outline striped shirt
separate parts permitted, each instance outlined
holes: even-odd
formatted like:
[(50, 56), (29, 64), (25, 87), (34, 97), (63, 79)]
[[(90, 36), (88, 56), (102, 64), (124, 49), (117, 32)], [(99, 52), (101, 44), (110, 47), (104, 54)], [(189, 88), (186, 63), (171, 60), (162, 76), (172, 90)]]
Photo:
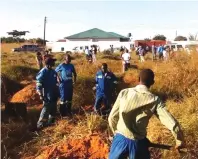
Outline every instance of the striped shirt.
[(180, 127), (178, 123), (174, 118), (167, 110), (164, 103), (161, 101), (159, 97), (151, 93), (145, 85), (137, 85), (136, 87), (132, 88), (125, 89), (120, 92), (116, 101), (112, 109), (108, 119), (110, 127), (114, 134), (119, 133), (130, 139), (141, 139), (145, 138), (147, 134), (146, 130), (149, 120), (154, 113), (162, 123), (163, 124), (172, 132), (176, 140), (177, 144), (181, 144), (182, 140)]

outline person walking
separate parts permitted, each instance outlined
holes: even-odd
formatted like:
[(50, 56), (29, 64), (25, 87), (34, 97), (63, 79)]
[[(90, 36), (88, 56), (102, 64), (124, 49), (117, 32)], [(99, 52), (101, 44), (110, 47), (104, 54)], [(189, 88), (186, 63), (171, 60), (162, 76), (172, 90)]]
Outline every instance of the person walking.
[(145, 61), (144, 57), (145, 51), (143, 47), (141, 46), (139, 46), (139, 51), (138, 49), (140, 62), (144, 62)]
[(124, 49), (122, 45), (120, 49), (121, 59), (122, 57), (123, 52), (124, 54)]
[(159, 45), (158, 49), (157, 50), (159, 56), (159, 60), (163, 60), (163, 49), (162, 45)]
[(110, 51), (112, 55), (114, 52), (114, 50), (113, 45), (110, 45)]
[(64, 63), (62, 63), (56, 67), (55, 71), (58, 73), (58, 77), (60, 85), (59, 84), (60, 94), (60, 108), (59, 110), (62, 117), (68, 116), (66, 115), (72, 116), (71, 108), (72, 106), (73, 88), (73, 85), (74, 83), (75, 85), (77, 76), (74, 65), (72, 64), (71, 63), (71, 56), (68, 54), (66, 54)]
[[(99, 114), (102, 115), (106, 113), (109, 113), (111, 108), (112, 100), (112, 95), (116, 85), (118, 82), (116, 77), (112, 72), (108, 71), (108, 65), (105, 63), (103, 63), (101, 67), (101, 70), (97, 72), (96, 77), (96, 87), (92, 88), (95, 90), (96, 88), (96, 99), (94, 107), (94, 111)], [(101, 108), (102, 101), (104, 104), (104, 108), (102, 111)]]
[(58, 84), (57, 78), (57, 74), (54, 70), (53, 67), (55, 64), (56, 59), (50, 58), (46, 58), (45, 61), (45, 67), (39, 71), (39, 72), (36, 77), (36, 88), (38, 95), (39, 93), (40, 98), (43, 102), (43, 106), (39, 119), (37, 123), (37, 128), (39, 129), (50, 125), (54, 122), (57, 108), (57, 101), (59, 96), (57, 82)]
[(139, 75), (139, 85), (133, 88), (129, 88), (125, 89), (120, 92), (108, 118), (109, 125), (111, 129), (115, 136), (114, 136), (110, 150), (109, 159), (118, 159), (126, 157), (129, 157), (129, 159), (150, 159), (150, 153), (148, 149), (150, 141), (146, 137), (147, 131), (147, 126), (151, 117), (155, 114), (160, 121), (172, 132), (175, 138), (176, 142), (176, 148), (182, 148), (184, 145), (184, 140), (182, 131), (179, 124), (173, 116), (169, 113), (164, 104), (159, 97), (151, 93), (149, 89), (154, 83), (154, 74), (152, 70), (148, 69), (143, 69)]
[(130, 54), (128, 50), (126, 48), (125, 53), (122, 54), (122, 60), (123, 68), (123, 72), (127, 71), (130, 66), (131, 55)]
[(40, 71), (43, 67), (43, 58), (41, 53), (39, 52), (37, 52), (36, 57), (37, 65)]
[(168, 60), (169, 56), (169, 52), (167, 51), (169, 51), (167, 46), (164, 46), (163, 49), (163, 58), (166, 62)]
[(156, 49), (155, 45), (152, 45), (151, 49), (152, 53), (152, 61), (156, 60)]
[(92, 61), (92, 57), (91, 53), (88, 48), (88, 46), (85, 46), (85, 53), (87, 61), (91, 63)]
[(90, 47), (92, 48), (92, 58), (94, 64), (96, 61), (96, 50), (95, 46)]

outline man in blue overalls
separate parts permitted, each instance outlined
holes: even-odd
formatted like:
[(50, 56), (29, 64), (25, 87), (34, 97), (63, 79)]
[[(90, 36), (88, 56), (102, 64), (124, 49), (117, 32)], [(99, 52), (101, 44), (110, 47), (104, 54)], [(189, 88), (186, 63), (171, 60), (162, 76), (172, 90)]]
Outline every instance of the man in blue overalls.
[[(112, 97), (113, 91), (115, 87), (115, 84), (117, 84), (117, 79), (113, 73), (109, 71), (108, 72), (108, 67), (106, 63), (103, 63), (100, 71), (97, 72), (96, 77), (96, 88), (95, 86), (96, 92), (96, 99), (94, 107), (94, 111), (97, 113), (101, 114), (105, 114), (105, 112), (107, 113), (111, 108)], [(101, 109), (100, 111), (102, 100), (104, 104), (104, 111), (101, 112)]]
[[(60, 94), (60, 113), (62, 117), (64, 117), (68, 115), (72, 115), (71, 112), (72, 101), (73, 93), (73, 85), (76, 81), (76, 79), (77, 75), (73, 64), (69, 63), (71, 62), (71, 58), (70, 55), (66, 54), (65, 57), (65, 62), (59, 65), (55, 70), (58, 74), (59, 80), (60, 86), (59, 84)], [(73, 77), (74, 75), (74, 79), (73, 81)]]
[(52, 58), (49, 58), (45, 59), (45, 64), (46, 66), (42, 69), (40, 71), (37, 75), (36, 78), (36, 88), (38, 95), (39, 93), (40, 98), (43, 102), (43, 107), (41, 112), (40, 117), (37, 123), (37, 127), (38, 129), (49, 125), (53, 123), (57, 108), (57, 103), (59, 92), (58, 94), (57, 78), (57, 74), (52, 68), (55, 64), (55, 60), (57, 60)]

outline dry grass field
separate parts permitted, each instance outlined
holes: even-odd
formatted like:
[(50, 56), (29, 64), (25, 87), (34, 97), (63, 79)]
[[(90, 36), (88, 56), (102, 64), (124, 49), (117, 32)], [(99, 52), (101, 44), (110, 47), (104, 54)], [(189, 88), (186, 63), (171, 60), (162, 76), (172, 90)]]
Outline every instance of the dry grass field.
[(23, 44), (15, 43), (9, 43), (11, 44), (5, 43), (1, 43), (1, 52), (4, 53), (10, 53), (11, 51), (11, 49), (16, 48), (21, 46)]
[[(94, 64), (88, 64), (83, 55), (72, 55), (73, 61), (71, 62), (75, 65), (78, 75), (77, 83), (74, 87), (73, 108), (75, 114), (72, 119), (62, 120), (58, 114), (56, 124), (37, 133), (30, 131), (35, 124), (39, 116), (40, 110), (42, 105), (37, 96), (34, 89), (35, 76), (38, 71), (34, 53), (10, 53), (9, 51), (12, 44), (3, 44), (1, 57), (2, 73), (1, 75), (3, 83), (2, 99), (5, 101), (2, 105), (2, 112), (6, 101), (24, 101), (31, 104), (28, 107), (28, 115), (27, 120), (23, 121), (22, 119), (9, 118), (2, 113), (1, 134), (2, 141), (1, 146), (2, 157), (14, 159), (22, 158), (31, 159), (35, 158), (40, 159), (50, 159), (54, 158), (61, 159), (79, 159), (83, 158), (100, 159), (107, 159), (110, 143), (107, 137), (111, 134), (108, 125), (107, 120), (99, 116), (91, 114), (94, 102), (95, 92), (91, 89), (94, 85), (94, 77), (101, 64), (105, 61), (109, 66), (110, 70), (114, 72), (119, 79), (117, 94), (123, 88), (135, 86), (138, 82), (138, 74), (141, 69), (146, 68), (151, 68), (155, 73), (155, 84), (150, 90), (160, 96), (165, 102), (169, 111), (174, 115), (181, 125), (185, 137), (187, 152), (179, 153), (174, 148), (169, 151), (155, 148), (151, 148), (152, 159), (198, 159), (198, 66), (198, 53), (193, 53), (190, 55), (180, 52), (177, 53), (175, 57), (166, 62), (162, 61), (151, 61), (150, 55), (146, 55), (146, 63), (140, 63), (137, 56), (133, 52), (131, 62), (135, 67), (129, 69), (126, 73), (122, 74), (122, 64), (118, 54), (110, 55), (98, 54), (98, 61)], [(170, 132), (160, 123), (156, 117), (152, 117), (148, 127), (148, 137), (152, 142), (171, 145), (175, 144), (174, 139)], [(53, 56), (58, 59), (56, 64), (61, 63), (64, 55), (60, 53), (57, 53)], [(23, 88), (25, 90), (19, 91)]]

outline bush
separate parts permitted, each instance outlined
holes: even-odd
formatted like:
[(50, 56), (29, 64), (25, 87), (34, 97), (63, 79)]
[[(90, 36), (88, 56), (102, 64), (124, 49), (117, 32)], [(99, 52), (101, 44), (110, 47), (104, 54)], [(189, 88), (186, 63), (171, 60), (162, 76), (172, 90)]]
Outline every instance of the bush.
[(23, 66), (17, 66), (19, 65), (15, 66), (14, 65), (12, 66), (7, 66), (9, 65), (2, 67), (2, 72), (10, 79), (16, 81), (20, 81), (26, 79), (26, 80), (29, 79), (35, 79), (35, 77), (39, 70), (31, 67)]
[(156, 66), (155, 65), (153, 69), (155, 72), (156, 76), (156, 80), (155, 80), (158, 85), (154, 85), (154, 89), (159, 91), (157, 92), (163, 92), (170, 96), (174, 97), (181, 97), (188, 96), (194, 93), (197, 88), (198, 82), (198, 67), (197, 69), (198, 61), (198, 55), (187, 56), (187, 55), (181, 53), (178, 57), (172, 60), (165, 64), (166, 63)]
[(74, 90), (73, 105), (75, 108), (78, 108), (85, 105), (92, 105), (94, 104), (95, 96), (94, 98), (95, 94), (95, 92), (91, 89), (95, 86), (94, 79), (94, 78), (78, 77), (77, 82), (74, 86)]

